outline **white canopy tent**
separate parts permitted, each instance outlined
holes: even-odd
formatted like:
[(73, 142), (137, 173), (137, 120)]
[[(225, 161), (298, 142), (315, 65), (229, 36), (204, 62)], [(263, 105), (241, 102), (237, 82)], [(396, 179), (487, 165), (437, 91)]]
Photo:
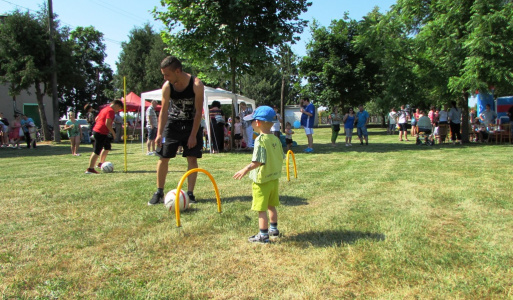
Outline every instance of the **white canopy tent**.
[[(222, 105), (231, 104), (235, 109), (235, 115), (239, 115), (239, 103), (244, 102), (254, 110), (256, 106), (255, 100), (218, 88), (216, 89), (205, 86), (204, 91), (204, 95), (203, 114), (206, 122), (209, 122), (209, 110), (208, 106), (215, 100), (219, 101)], [(155, 90), (141, 93), (141, 137), (144, 137), (145, 121), (146, 123), (145, 112), (145, 101), (156, 100), (160, 102), (162, 99), (162, 89)], [(206, 126), (211, 151), (212, 149), (211, 144), (212, 142), (210, 126)], [(144, 151), (144, 138), (141, 138), (143, 153)]]

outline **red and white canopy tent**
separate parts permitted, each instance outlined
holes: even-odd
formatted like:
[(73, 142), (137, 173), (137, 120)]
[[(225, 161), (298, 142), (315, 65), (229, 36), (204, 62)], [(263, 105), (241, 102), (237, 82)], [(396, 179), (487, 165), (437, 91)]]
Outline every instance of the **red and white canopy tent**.
[[(205, 86), (204, 90), (204, 94), (203, 115), (207, 123), (209, 120), (209, 105), (216, 100), (222, 104), (231, 104), (235, 109), (235, 114), (239, 116), (239, 106), (240, 102), (244, 102), (254, 110), (256, 106), (256, 101), (247, 97), (230, 92), (219, 88), (215, 89), (210, 87)], [(141, 119), (141, 138), (144, 137), (145, 117), (146, 103), (148, 103), (152, 100), (162, 101), (162, 89), (155, 90), (141, 93), (140, 101)], [(212, 141), (210, 129), (210, 126), (206, 126), (209, 143)], [(144, 153), (144, 139), (142, 138), (142, 148)]]

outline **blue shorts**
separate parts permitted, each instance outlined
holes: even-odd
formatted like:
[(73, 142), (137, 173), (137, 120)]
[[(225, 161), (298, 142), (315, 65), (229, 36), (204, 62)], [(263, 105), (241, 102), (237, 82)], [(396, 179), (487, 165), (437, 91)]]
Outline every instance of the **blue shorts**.
[(361, 136), (368, 137), (368, 135), (367, 128), (365, 127), (357, 127), (357, 134), (359, 138), (363, 137)]
[(148, 127), (147, 130), (148, 128), (148, 140), (152, 140), (152, 141), (156, 139), (157, 132), (157, 128), (156, 127), (152, 127), (154, 128), (152, 129)]

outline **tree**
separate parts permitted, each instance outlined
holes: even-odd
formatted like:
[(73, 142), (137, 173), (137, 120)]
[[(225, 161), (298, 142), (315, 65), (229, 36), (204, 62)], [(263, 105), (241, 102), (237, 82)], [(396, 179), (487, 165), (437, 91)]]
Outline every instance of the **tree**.
[(391, 12), (401, 19), (417, 42), (418, 50), (417, 57), (424, 59), (424, 64), (420, 63), (417, 66), (422, 73), (428, 73), (435, 68), (439, 70), (434, 90), (450, 99), (460, 99), (463, 92), (463, 123), (462, 132), (464, 141), (468, 141), (468, 91), (473, 91), (477, 89), (488, 90), (491, 86), (500, 85), (496, 90), (510, 90), (513, 85), (513, 77), (510, 68), (513, 56), (512, 33), (511, 22), (513, 5), (511, 1), (495, 0), (488, 1), (480, 0), (471, 1), (457, 0), (440, 0), (435, 2), (429, 1), (400, 0)]
[[(304, 0), (284, 0), (280, 1), (268, 0), (248, 1), (226, 0), (215, 1), (193, 0), (162, 0), (163, 11), (153, 10), (155, 18), (160, 19), (167, 27), (169, 31), (163, 34), (163, 39), (168, 45), (171, 53), (181, 58), (187, 63), (199, 69), (203, 69), (207, 66), (213, 67), (223, 74), (230, 74), (231, 91), (236, 93), (236, 77), (246, 72), (250, 73), (256, 68), (264, 65), (271, 58), (271, 50), (287, 42), (292, 42), (299, 39), (296, 35), (302, 32), (308, 22), (299, 18), (300, 13), (306, 12), (311, 3)], [(232, 118), (236, 117), (233, 109)]]
[(353, 42), (359, 31), (359, 23), (349, 19), (346, 14), (343, 20), (333, 20), (328, 28), (319, 26), (315, 21), (312, 27), (312, 40), (307, 46), (307, 54), (299, 64), (300, 72), (308, 81), (306, 89), (312, 95), (322, 104), (343, 107), (349, 105), (355, 106), (372, 98), (374, 77), (378, 70), (378, 66), (366, 57), (362, 47), (359, 51), (354, 47)]
[(70, 34), (66, 45), (70, 55), (61, 55), (61, 57), (68, 57), (68, 62), (60, 64), (59, 73), (60, 77), (59, 94), (62, 100), (61, 111), (61, 115), (68, 110), (79, 111), (87, 102), (97, 106), (105, 103), (112, 99), (104, 93), (113, 89), (112, 82), (113, 78), (112, 71), (108, 65), (104, 62), (106, 55), (105, 51), (106, 47), (103, 41), (103, 34), (91, 26), (89, 27), (76, 27)]
[(274, 1), (270, 0), (254, 1), (239, 1), (231, 0), (213, 1), (191, 0), (165, 0), (161, 2), (167, 9), (163, 11), (154, 10), (155, 17), (161, 20), (169, 29), (169, 33), (164, 33), (164, 39), (173, 53), (192, 64), (201, 68), (205, 66), (214, 66), (219, 70), (231, 76), (232, 92), (236, 92), (236, 75), (249, 71), (254, 67), (262, 66), (271, 56), (272, 49), (286, 42), (290, 42), (298, 39), (295, 35), (301, 33), (307, 22), (297, 17), (312, 4), (304, 0), (294, 0)]
[(137, 94), (141, 94), (142, 92), (159, 88), (163, 82), (159, 67), (161, 62), (166, 56), (165, 46), (159, 34), (153, 31), (151, 25), (146, 24), (141, 28), (135, 28), (129, 32), (129, 42), (122, 42), (122, 50), (119, 56), (119, 61), (117, 65), (116, 86), (119, 92), (120, 97), (123, 90), (123, 77), (126, 77), (127, 91), (131, 91)]
[(34, 87), (44, 134), (46, 139), (50, 140), (51, 136), (48, 127), (47, 119), (43, 104), (43, 98), (47, 91), (47, 87), (50, 81), (51, 70), (50, 61), (50, 49), (48, 45), (48, 40), (49, 36), (47, 28), (44, 27), (45, 22), (42, 13), (38, 16), (16, 10), (12, 14), (8, 15), (0, 25), (0, 55), (3, 59), (1, 67), (3, 74), (0, 79), (3, 83), (9, 83), (9, 95), (14, 96), (19, 95), (22, 90), (29, 90), (33, 85)]

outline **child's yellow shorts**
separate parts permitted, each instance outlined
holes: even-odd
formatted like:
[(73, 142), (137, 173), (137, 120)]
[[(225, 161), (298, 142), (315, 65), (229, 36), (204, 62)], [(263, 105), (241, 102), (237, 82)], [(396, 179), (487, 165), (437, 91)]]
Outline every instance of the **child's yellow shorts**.
[(264, 183), (254, 183), (253, 181), (252, 188), (252, 197), (253, 195), (252, 208), (250, 209), (257, 211), (267, 211), (268, 206), (279, 206), (280, 202), (279, 201), (279, 179), (275, 179)]

